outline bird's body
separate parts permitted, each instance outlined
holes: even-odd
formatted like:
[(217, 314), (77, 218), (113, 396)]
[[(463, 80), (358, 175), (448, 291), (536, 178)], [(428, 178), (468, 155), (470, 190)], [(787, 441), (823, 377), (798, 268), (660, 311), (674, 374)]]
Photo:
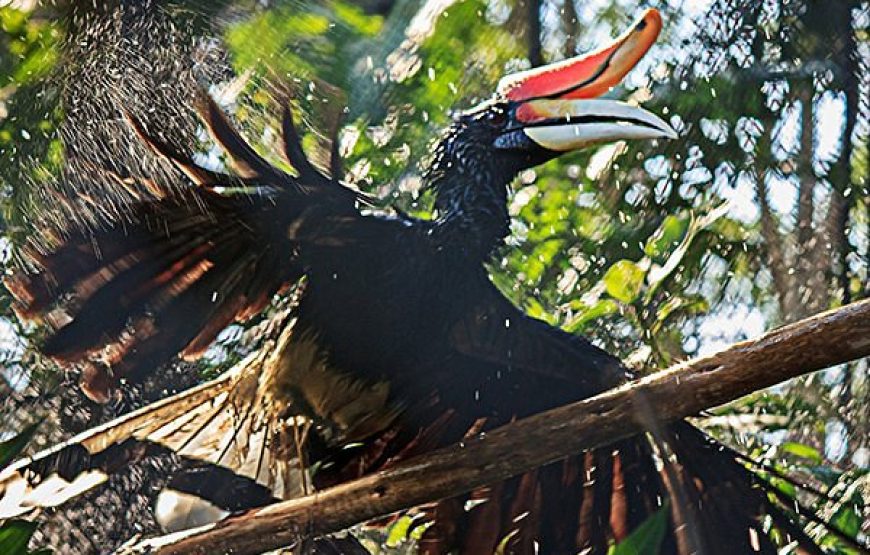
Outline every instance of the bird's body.
[[(583, 344), (587, 349), (584, 354), (610, 358), (586, 343), (530, 318), (512, 305), (492, 284), (482, 258), (465, 250), (463, 244), (453, 245), (439, 238), (440, 222), (361, 216), (358, 225), (364, 232), (349, 231), (354, 235), (367, 237), (367, 241), (356, 241), (349, 248), (332, 247), (314, 255), (298, 310), (298, 326), (314, 334), (328, 350), (330, 359), (337, 365), (373, 379), (401, 380), (403, 376), (457, 376), (471, 384), (477, 375), (493, 375), (496, 368), (506, 377), (511, 371), (509, 353), (501, 360), (487, 361), (486, 357), (462, 352), (459, 328), (480, 323), (491, 329), (493, 345), (504, 336), (523, 333), (525, 327), (532, 326), (556, 339)], [(584, 359), (574, 368), (557, 369), (567, 376), (575, 372), (579, 380), (590, 361)], [(581, 388), (575, 394), (590, 395), (592, 388)], [(547, 362), (542, 360), (542, 372)]]
[[(588, 396), (603, 389), (602, 373), (609, 373), (614, 385), (621, 374), (617, 361), (578, 337), (572, 336), (529, 317), (516, 308), (494, 287), (480, 258), (442, 243), (438, 235), (438, 222), (370, 218), (359, 225), (379, 230), (369, 242), (327, 253), (315, 270), (311, 270), (298, 309), (297, 331), (315, 337), (331, 366), (372, 382), (389, 381), (392, 400), (403, 411), (402, 424), (412, 434), (433, 416), (420, 417), (418, 422), (409, 421), (421, 403), (438, 402), (434, 412), (461, 408), (467, 429), (477, 418), (487, 418), (494, 425)], [(553, 349), (538, 348), (535, 353), (528, 353), (529, 346), (512, 338), (531, 334), (552, 341)], [(462, 430), (445, 441), (454, 442), (467, 430)], [(535, 364), (537, 372), (529, 372), (529, 364)]]

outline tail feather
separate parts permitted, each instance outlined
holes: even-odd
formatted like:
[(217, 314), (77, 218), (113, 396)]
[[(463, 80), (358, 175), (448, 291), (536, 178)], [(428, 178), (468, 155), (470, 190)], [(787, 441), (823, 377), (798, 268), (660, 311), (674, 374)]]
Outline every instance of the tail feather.
[[(156, 248), (133, 251), (103, 266), (74, 284), (69, 291), (73, 300), (66, 306), (75, 312), (74, 318), (55, 333), (43, 346), (43, 353), (63, 361), (75, 361), (106, 343), (106, 339), (116, 337), (122, 332), (130, 315), (143, 312), (147, 302), (156, 305), (166, 304), (168, 296), (182, 292), (205, 273), (213, 263), (206, 257), (213, 248), (209, 243), (210, 238), (207, 234), (202, 238), (174, 248), (162, 245)], [(163, 254), (158, 250), (169, 250)]]
[[(822, 553), (813, 540), (768, 496), (778, 493), (749, 471), (732, 452), (682, 421), (666, 428), (666, 456), (659, 456), (646, 435), (622, 441), (611, 447), (596, 449), (482, 489), (455, 500), (467, 509), (454, 516), (453, 523), (444, 521), (448, 512), (443, 501), (428, 516), (441, 519), (424, 534), (428, 553), (441, 553), (453, 548), (461, 553), (607, 553), (613, 544), (626, 540), (638, 527), (659, 512), (667, 509), (667, 528), (659, 546), (660, 553), (777, 553), (780, 548), (765, 527), (765, 517), (780, 533), (784, 544), (793, 542), (807, 553)], [(852, 541), (856, 549), (864, 549)]]
[(500, 523), (501, 519), (500, 513), (501, 509), (500, 504), (492, 501), (505, 497), (505, 483), (501, 482), (475, 491), (470, 494), (468, 504), (472, 506), (465, 518), (467, 523), (466, 541), (462, 547), (461, 553), (471, 555), (477, 553), (493, 553), (499, 542), (501, 533)]
[(43, 310), (56, 300), (54, 292), (68, 290), (78, 281), (131, 254), (161, 247), (165, 250), (183, 245), (199, 236), (213, 224), (214, 216), (201, 211), (187, 211), (182, 218), (170, 219), (165, 213), (171, 204), (158, 202), (138, 205), (136, 210), (139, 223), (127, 222), (118, 222), (101, 232), (91, 233), (86, 230), (77, 230), (60, 239), (60, 245), (49, 253), (41, 252), (35, 248), (30, 249), (32, 261), (43, 270), (30, 276), (19, 272), (16, 280), (22, 287), (35, 290), (30, 292), (35, 296), (28, 304), (27, 310), (37, 312)]
[(618, 457), (626, 507), (625, 520), (619, 528), (623, 530), (633, 530), (644, 522), (648, 516), (660, 508), (659, 501), (665, 498), (659, 473), (655, 467), (648, 462), (653, 459), (652, 450), (648, 442), (644, 441), (627, 442), (619, 448)]
[(584, 464), (582, 477), (584, 481), (582, 492), (583, 497), (579, 514), (578, 532), (576, 541), (580, 545), (591, 547), (594, 552), (600, 552), (607, 548), (607, 534), (610, 518), (610, 486), (612, 478), (612, 459), (609, 452), (601, 450), (586, 452), (584, 459)]
[(540, 529), (543, 498), (542, 488), (539, 479), (541, 471), (535, 470), (522, 476), (518, 482), (514, 499), (510, 506), (508, 518), (517, 528), (515, 534), (512, 530), (509, 534), (513, 534), (510, 538), (508, 545), (513, 550), (523, 552), (533, 552), (535, 544), (538, 540), (537, 535), (529, 531)]
[(169, 144), (152, 135), (148, 134), (140, 122), (128, 112), (124, 111), (124, 116), (131, 128), (142, 143), (149, 147), (151, 151), (161, 158), (168, 161), (188, 177), (194, 184), (205, 187), (213, 187), (221, 184), (223, 180), (220, 174), (205, 169), (191, 162), (187, 156), (177, 150)]

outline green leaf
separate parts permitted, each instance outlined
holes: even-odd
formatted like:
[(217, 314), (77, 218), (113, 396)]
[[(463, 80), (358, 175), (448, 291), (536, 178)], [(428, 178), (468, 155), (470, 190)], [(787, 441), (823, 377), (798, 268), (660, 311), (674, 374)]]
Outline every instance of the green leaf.
[(13, 520), (5, 523), (0, 529), (0, 553), (7, 555), (28, 555), (27, 545), (32, 535), (37, 527), (37, 523), (20, 520)]
[(413, 523), (413, 518), (406, 515), (398, 519), (389, 529), (388, 535), (385, 541), (385, 546), (393, 548), (398, 546), (402, 543), (407, 540), (411, 526)]
[(31, 439), (41, 422), (35, 422), (27, 427), (14, 437), (4, 442), (0, 443), (0, 469), (4, 468), (22, 452)]
[(603, 278), (604, 283), (607, 293), (613, 297), (625, 303), (631, 303), (639, 297), (646, 272), (635, 263), (629, 260), (620, 260), (611, 266), (607, 271)]
[(548, 309), (536, 299), (532, 298), (527, 301), (525, 308), (526, 313), (535, 318), (543, 320), (552, 325), (558, 325), (558, 315)]
[(691, 217), (687, 224), (687, 228), (680, 243), (674, 247), (661, 265), (653, 264), (649, 271), (648, 280), (649, 285), (646, 292), (645, 300), (648, 304), (665, 280), (678, 269), (694, 240), (698, 237), (699, 233), (712, 225), (727, 212), (728, 203), (723, 203), (699, 218)]
[(602, 299), (590, 307), (584, 310), (579, 310), (572, 319), (564, 324), (563, 329), (570, 333), (574, 333), (583, 329), (587, 323), (608, 315), (615, 313), (619, 310), (618, 304), (611, 299)]
[(656, 320), (650, 328), (652, 335), (658, 335), (671, 317), (676, 315), (687, 316), (694, 316), (699, 314), (706, 313), (709, 309), (709, 303), (700, 295), (691, 295), (686, 297), (676, 296), (672, 297), (659, 307), (656, 314)]
[(416, 525), (412, 529), (409, 535), (409, 539), (415, 541), (420, 541), (427, 530), (434, 524), (434, 521), (429, 520)]
[(383, 26), (383, 18), (380, 16), (371, 16), (367, 15), (359, 8), (353, 5), (342, 2), (333, 3), (333, 7), (336, 17), (361, 34), (369, 36), (376, 36)]
[(658, 555), (665, 534), (669, 516), (669, 506), (667, 503), (634, 530), (631, 534), (618, 544), (611, 546), (608, 555)]
[[(758, 476), (767, 481), (772, 486), (789, 497), (793, 499), (797, 496), (797, 488), (790, 482), (765, 472), (757, 472)], [(779, 469), (786, 472), (787, 472), (787, 469)]]
[(822, 461), (822, 457), (818, 450), (810, 446), (795, 442), (784, 442), (780, 447), (781, 450), (792, 454), (801, 458), (809, 460), (816, 464), (820, 464)]
[(852, 538), (856, 538), (860, 530), (861, 520), (857, 512), (855, 504), (846, 503), (839, 508), (831, 520), (831, 524), (846, 535)]
[(662, 263), (666, 259), (669, 252), (678, 246), (683, 239), (689, 227), (689, 218), (680, 218), (674, 215), (668, 215), (664, 220), (659, 228), (648, 240), (644, 248), (644, 252), (656, 262)]

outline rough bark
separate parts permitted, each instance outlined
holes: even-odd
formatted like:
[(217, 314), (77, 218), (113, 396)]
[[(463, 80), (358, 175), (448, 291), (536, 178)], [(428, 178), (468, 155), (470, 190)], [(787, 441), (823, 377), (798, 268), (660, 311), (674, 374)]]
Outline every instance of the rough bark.
[(813, 165), (814, 147), (814, 103), (812, 82), (804, 83), (798, 83), (800, 88), (797, 96), (801, 107), (800, 146), (798, 165), (798, 171), (800, 179), (798, 195), (797, 220), (797, 239), (800, 247), (805, 247), (813, 238), (814, 193), (816, 182)]
[(849, 249), (848, 236), (849, 213), (860, 193), (852, 189), (852, 164), (853, 144), (852, 137), (858, 120), (860, 105), (858, 76), (860, 71), (856, 41), (852, 28), (852, 16), (849, 4), (837, 4), (835, 15), (840, 33), (836, 40), (835, 57), (841, 89), (845, 94), (845, 122), (842, 135), (842, 143), (840, 155), (830, 175), (832, 186), (831, 198), (826, 219), (828, 237), (832, 244), (837, 287), (841, 290), (841, 302), (846, 305), (852, 300), (851, 296), (848, 264), (846, 259)]
[(798, 155), (798, 170), (799, 180), (797, 210), (795, 267), (796, 287), (790, 291), (796, 298), (792, 305), (792, 312), (783, 314), (785, 321), (793, 321), (807, 316), (829, 306), (829, 290), (827, 280), (832, 259), (830, 248), (831, 241), (824, 226), (816, 226), (814, 222), (816, 207), (814, 201), (818, 182), (814, 167), (814, 162), (816, 142), (814, 134), (816, 110), (812, 80), (805, 83), (800, 83), (798, 97), (801, 107), (801, 122), (800, 151)]
[(790, 305), (792, 297), (790, 292), (793, 288), (793, 276), (789, 271), (791, 266), (786, 259), (786, 255), (784, 251), (785, 239), (780, 233), (777, 219), (773, 212), (769, 202), (769, 192), (766, 179), (769, 162), (772, 127), (771, 122), (765, 122), (762, 135), (759, 140), (754, 167), (755, 175), (756, 194), (760, 212), (760, 230), (763, 241), (763, 248), (767, 255), (767, 265), (771, 273), (781, 314), (790, 314), (793, 309)]
[(292, 544), (301, 539), (342, 530), (354, 524), (439, 499), (454, 496), (492, 482), (496, 482), (587, 449), (602, 446), (650, 428), (644, 415), (656, 414), (656, 423), (676, 420), (802, 374), (870, 355), (870, 300), (864, 300), (775, 330), (756, 339), (739, 343), (719, 353), (686, 362), (589, 399), (526, 418), (466, 442), (414, 459), (393, 468), (313, 495), (269, 506), (202, 528), (136, 546), (140, 550), (152, 549), (161, 554), (230, 552), (235, 554), (256, 553)]
[[(838, 31), (834, 44), (834, 58), (837, 68), (837, 79), (845, 96), (844, 126), (842, 136), (841, 152), (829, 176), (832, 186), (827, 215), (825, 219), (827, 236), (831, 243), (831, 252), (833, 279), (840, 296), (839, 302), (846, 305), (852, 301), (851, 280), (848, 258), (850, 248), (848, 236), (850, 213), (860, 195), (858, 184), (852, 182), (853, 135), (859, 118), (860, 103), (858, 49), (852, 27), (852, 2), (837, 4), (832, 14)], [(860, 404), (852, 407), (853, 374), (859, 369), (856, 363), (845, 365), (838, 403), (841, 408), (862, 410)], [(867, 436), (856, 433), (856, 422), (846, 418), (847, 437), (858, 439), (848, 443), (850, 458), (856, 450), (864, 447), (862, 439)]]

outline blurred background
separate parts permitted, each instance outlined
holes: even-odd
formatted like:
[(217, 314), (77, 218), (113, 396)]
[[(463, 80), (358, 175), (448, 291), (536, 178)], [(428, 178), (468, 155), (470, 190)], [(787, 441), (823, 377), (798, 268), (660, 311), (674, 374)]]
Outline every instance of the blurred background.
[[(194, 89), (207, 88), (263, 153), (276, 163), (280, 109), (289, 102), (302, 124), (304, 146), (324, 165), (333, 147), (342, 154), (346, 182), (378, 197), (383, 206), (425, 217), (433, 206), (419, 174), (450, 114), (488, 98), (502, 74), (590, 50), (623, 31), (645, 6), (659, 7), (666, 21), (662, 38), (627, 81), (608, 95), (641, 103), (668, 119), (681, 138), (667, 143), (619, 143), (565, 157), (522, 174), (511, 195), (512, 237), (489, 267), (499, 287), (530, 314), (594, 340), (638, 367), (652, 369), (716, 350), (769, 329), (870, 295), (870, 192), (868, 158), (870, 108), (870, 2), (853, 0), (725, 0), (632, 2), (623, 0), (322, 0), (38, 2), (0, 1), (0, 258), (7, 267), (18, 263), (18, 250), (38, 226), (93, 225), (120, 215), (133, 196), (125, 178), (141, 174), (181, 186), (181, 180), (147, 154), (129, 133), (120, 109), (134, 113), (168, 142), (195, 149), (198, 163), (220, 169), (222, 153), (208, 145), (188, 102)], [(797, 495), (850, 536), (867, 538), (870, 491), (870, 372), (866, 358), (754, 394), (696, 418), (708, 432), (768, 465), (768, 476), (786, 495)], [(257, 322), (227, 329), (202, 362), (174, 364), (107, 407), (83, 401), (73, 379), (34, 352), (41, 330), (17, 322), (6, 290), (0, 291), (0, 442), (39, 422), (27, 448), (37, 449), (216, 374), (257, 346)], [(46, 516), (32, 542), (73, 553), (108, 551), (136, 533), (155, 533), (150, 505), (176, 461), (169, 457), (139, 465), (112, 479), (108, 489)], [(384, 552), (406, 552), (413, 546), (406, 525), (374, 540)], [(836, 537), (805, 521), (831, 552), (849, 552)], [(803, 490), (777, 476), (784, 470), (815, 491)]]

